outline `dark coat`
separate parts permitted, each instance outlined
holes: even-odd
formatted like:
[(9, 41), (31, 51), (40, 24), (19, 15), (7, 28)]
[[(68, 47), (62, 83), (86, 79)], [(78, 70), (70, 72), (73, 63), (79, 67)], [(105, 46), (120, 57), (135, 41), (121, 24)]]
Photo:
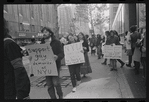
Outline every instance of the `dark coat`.
[(56, 63), (58, 70), (59, 70), (61, 65), (61, 61), (64, 57), (64, 52), (63, 47), (60, 41), (58, 40), (53, 37), (51, 42), (50, 45), (52, 48), (54, 54), (58, 56), (58, 60), (57, 58)]
[(141, 34), (136, 31), (134, 33), (130, 35), (131, 39), (131, 47), (133, 48), (137, 47), (136, 46), (137, 39), (141, 39)]
[[(23, 67), (19, 67), (15, 68), (12, 64), (12, 61), (19, 60), (17, 59), (22, 59), (22, 55), (23, 56), (21, 52), (22, 50), (14, 41), (10, 40), (5, 40), (4, 43), (4, 97), (8, 99), (8, 98), (13, 99), (15, 99), (17, 97), (18, 99), (22, 99), (28, 96), (30, 91), (30, 82), (26, 71), (24, 67), (22, 66)], [(20, 61), (20, 66), (22, 65)]]

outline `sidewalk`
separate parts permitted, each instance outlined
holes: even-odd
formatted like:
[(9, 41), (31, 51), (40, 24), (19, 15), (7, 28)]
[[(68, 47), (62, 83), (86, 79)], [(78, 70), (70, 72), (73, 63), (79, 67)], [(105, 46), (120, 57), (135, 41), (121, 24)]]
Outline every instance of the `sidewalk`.
[[(119, 68), (121, 64), (117, 63), (118, 68), (118, 72), (112, 71), (109, 70), (111, 69), (107, 66), (109, 65), (104, 65), (100, 64), (102, 63), (104, 59), (101, 59), (97, 60), (97, 56), (90, 56), (90, 53), (89, 56), (90, 62), (92, 69), (92, 73), (88, 74), (86, 78), (82, 78), (82, 80), (81, 84), (77, 87), (77, 91), (74, 93), (71, 92), (72, 88), (69, 71), (67, 67), (68, 66), (62, 66), (60, 74), (61, 80), (61, 84), (64, 96), (65, 99), (72, 98), (116, 98), (145, 98), (146, 96), (146, 89), (143, 84), (144, 84), (144, 80), (142, 79), (141, 74), (137, 76), (133, 74), (133, 69), (128, 67), (124, 66), (124, 68)], [(30, 95), (31, 99), (50, 99), (50, 97), (48, 94), (47, 90), (47, 86), (43, 87), (32, 86), (31, 89)], [(30, 78), (31, 82), (39, 81), (41, 80), (44, 84), (43, 78), (39, 79), (39, 77), (32, 77)], [(123, 61), (125, 61), (127, 60), (127, 56), (123, 53)]]

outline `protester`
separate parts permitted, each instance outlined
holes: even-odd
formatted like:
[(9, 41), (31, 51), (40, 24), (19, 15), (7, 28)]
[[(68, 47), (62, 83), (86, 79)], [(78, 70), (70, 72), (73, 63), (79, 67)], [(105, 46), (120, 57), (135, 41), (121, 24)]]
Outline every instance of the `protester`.
[(52, 32), (50, 28), (46, 27), (44, 27), (41, 31), (44, 35), (42, 41), (42, 43), (50, 44), (51, 47), (53, 51), (54, 55), (54, 60), (55, 58), (58, 74), (58, 76), (46, 76), (46, 80), (48, 88), (48, 92), (52, 100), (53, 99), (57, 99), (55, 91), (54, 87), (55, 89), (56, 87), (56, 89), (59, 99), (62, 99), (63, 98), (63, 94), (62, 89), (60, 83), (59, 73), (60, 74), (61, 61), (64, 57), (64, 53), (61, 42), (56, 39), (53, 32)]
[(90, 43), (91, 51), (91, 55), (95, 55), (96, 51), (96, 43), (97, 39), (96, 39), (95, 35), (91, 35), (93, 36), (90, 38)]
[[(105, 32), (106, 37), (106, 41), (104, 45), (102, 46), (106, 45), (110, 45), (110, 32), (108, 31)], [(107, 64), (107, 60), (106, 58), (103, 63), (100, 64), (106, 65)]]
[[(118, 41), (119, 41), (117, 45), (121, 45), (120, 42), (120, 37), (117, 32), (117, 31), (114, 30), (114, 33), (117, 38), (118, 36)], [(117, 59), (118, 62), (121, 63), (121, 69), (125, 64), (121, 59)]]
[[(113, 31), (112, 29), (110, 32), (110, 41), (109, 41), (111, 46), (119, 45), (119, 41), (118, 37), (114, 35), (115, 33), (114, 29)], [(110, 62), (112, 67), (110, 71), (114, 71), (113, 70), (117, 71), (116, 60), (117, 59), (110, 59)]]
[(97, 34), (97, 44), (96, 42), (97, 51), (98, 59), (101, 59), (102, 54), (101, 45), (102, 47), (101, 39), (102, 41), (101, 36), (100, 34)]
[[(81, 82), (80, 68), (81, 64), (74, 64), (72, 65), (68, 65), (69, 70), (72, 84), (73, 87), (72, 92), (75, 92), (77, 87), (77, 84), (78, 86)], [(74, 36), (71, 34), (70, 33), (67, 37), (68, 44), (76, 43), (78, 41), (76, 41)], [(77, 79), (77, 83), (76, 81)], [(75, 79), (75, 77), (76, 77), (76, 78)]]
[(125, 38), (126, 38), (126, 42), (125, 40), (126, 44), (126, 51), (128, 58), (128, 63), (132, 63), (132, 55), (131, 42), (131, 38), (130, 37), (131, 33), (129, 32), (128, 32)]
[(29, 99), (30, 87), (30, 81), (26, 71), (23, 65), (22, 58), (23, 54), (21, 52), (22, 50), (15, 42), (10, 36), (8, 33), (9, 33), (8, 26), (5, 19), (4, 20), (4, 98), (7, 99)]
[[(140, 46), (141, 42), (140, 40), (141, 38), (141, 33), (140, 35), (137, 31), (137, 26), (134, 26), (130, 27), (130, 32), (133, 34), (130, 35), (131, 39), (131, 44), (132, 54), (133, 56), (132, 57), (134, 62), (135, 72), (136, 75), (139, 74), (140, 64), (141, 59), (140, 61), (141, 58), (141, 54), (140, 50), (141, 44)], [(128, 66), (129, 67), (132, 65), (129, 63)]]
[(89, 48), (87, 41), (87, 40), (84, 35), (83, 33), (79, 33), (78, 37), (80, 42), (82, 42), (82, 44), (84, 52), (85, 59), (85, 63), (82, 65), (80, 71), (81, 69), (81, 74), (83, 74), (83, 77), (86, 77), (86, 74), (91, 73), (92, 73), (92, 71), (89, 60), (88, 56)]

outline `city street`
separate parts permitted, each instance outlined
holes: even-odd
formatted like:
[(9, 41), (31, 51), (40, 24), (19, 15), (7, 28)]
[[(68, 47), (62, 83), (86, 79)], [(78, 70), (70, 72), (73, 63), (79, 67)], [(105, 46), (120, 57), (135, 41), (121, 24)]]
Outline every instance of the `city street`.
[[(82, 78), (82, 80), (81, 84), (77, 87), (77, 91), (74, 93), (71, 92), (72, 88), (71, 82), (70, 80), (68, 68), (66, 66), (62, 66), (62, 69), (60, 74), (61, 78), (61, 83), (64, 96), (64, 99), (73, 98), (145, 98), (146, 96), (145, 88), (141, 88), (145, 86), (143, 85), (142, 85), (144, 82), (141, 77), (141, 81), (137, 75), (137, 80), (133, 79), (133, 74), (131, 73), (132, 76), (128, 76), (131, 75), (128, 72), (134, 70), (131, 68), (127, 68), (129, 67), (124, 66), (124, 68), (120, 68), (120, 64), (118, 63), (117, 62), (118, 70), (119, 71), (110, 71), (110, 69), (108, 65), (104, 65), (100, 64), (102, 63), (104, 59), (103, 58), (98, 60), (97, 57), (98, 56), (91, 56), (89, 52), (89, 57), (93, 73), (88, 74), (86, 78)], [(44, 77), (30, 77), (31, 83), (31, 90), (30, 95), (31, 99), (50, 99), (50, 96), (48, 95), (46, 83)], [(127, 59), (126, 55), (123, 52), (123, 57), (125, 62)], [(131, 80), (127, 80), (127, 76), (130, 79), (132, 79), (130, 84), (129, 81)], [(142, 84), (139, 86), (138, 86), (140, 82)], [(127, 70), (127, 72), (128, 73), (123, 73), (126, 72), (125, 70)], [(133, 86), (134, 89), (133, 90), (131, 86)], [(138, 81), (139, 82), (134, 82), (134, 81)], [(138, 94), (133, 94), (136, 93)]]

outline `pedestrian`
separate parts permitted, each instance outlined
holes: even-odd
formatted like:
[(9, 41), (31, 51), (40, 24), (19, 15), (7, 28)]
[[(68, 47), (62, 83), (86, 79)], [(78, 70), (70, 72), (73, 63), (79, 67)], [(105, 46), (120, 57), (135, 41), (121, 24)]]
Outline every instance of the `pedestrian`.
[[(44, 42), (47, 44), (51, 44), (50, 45), (53, 51), (54, 55), (54, 60), (55, 58), (57, 68), (58, 76), (46, 76), (46, 80), (48, 88), (48, 92), (52, 100), (53, 99), (57, 99), (56, 94), (57, 91), (57, 94), (60, 100), (61, 99), (63, 98), (63, 94), (60, 82), (60, 78), (58, 77), (60, 77), (60, 73), (61, 61), (64, 57), (64, 53), (61, 42), (55, 38), (54, 34), (51, 30), (50, 28), (46, 27), (44, 27), (41, 31), (43, 34), (44, 35), (42, 40), (44, 40), (41, 42), (45, 43)], [(55, 89), (56, 87), (56, 92), (55, 93)]]
[[(136, 45), (137, 40), (138, 38), (141, 39), (141, 37), (139, 33), (137, 31), (137, 27), (138, 26), (134, 25), (130, 27), (130, 33), (132, 33), (130, 36), (131, 41), (131, 45), (132, 55), (128, 57), (130, 57), (129, 60), (130, 58), (130, 62), (127, 64), (126, 65), (127, 67), (131, 67), (132, 60), (132, 56), (133, 56)], [(135, 67), (135, 66), (134, 65), (134, 67)]]
[(97, 44), (96, 42), (97, 51), (98, 59), (101, 59), (102, 54), (101, 45), (102, 47), (101, 39), (102, 41), (101, 36), (100, 34), (97, 34)]
[(93, 34), (91, 38), (90, 39), (90, 43), (91, 51), (91, 55), (95, 55), (96, 51), (96, 42), (97, 40), (94, 34)]
[[(77, 85), (78, 86), (81, 82), (80, 68), (81, 64), (75, 64), (71, 65), (68, 65), (69, 70), (72, 84), (73, 87), (72, 92), (76, 92)], [(78, 41), (76, 41), (74, 36), (71, 34), (70, 33), (67, 37), (68, 44), (76, 43)]]
[[(117, 45), (123, 45), (121, 44), (120, 43), (120, 37), (117, 32), (118, 31), (114, 30), (115, 36), (118, 37), (118, 41), (119, 41)], [(125, 64), (121, 59), (117, 59), (117, 60), (121, 65), (121, 67), (122, 69)]]
[[(141, 33), (140, 35), (137, 31), (137, 26), (134, 26), (130, 27), (130, 32), (133, 34), (130, 35), (131, 39), (131, 44), (132, 54), (132, 58), (134, 62), (135, 72), (136, 75), (139, 74), (140, 64), (141, 59), (140, 61), (141, 58), (141, 53), (140, 49), (141, 45), (141, 39), (140, 41), (141, 37)], [(131, 65), (129, 62), (128, 66), (130, 67)]]
[[(105, 31), (106, 39), (105, 44), (103, 44), (103, 46), (106, 45), (110, 45), (110, 32), (109, 31)], [(103, 63), (100, 64), (106, 65), (107, 63), (107, 59), (106, 57)], [(109, 63), (109, 65), (110, 65), (110, 64)]]
[[(111, 46), (119, 45), (119, 39), (116, 35), (115, 37), (115, 32), (116, 31), (112, 30), (110, 32), (110, 41), (109, 41)], [(110, 62), (112, 67), (110, 71), (114, 71), (113, 70), (117, 71), (117, 67), (116, 62), (117, 59), (110, 59)]]
[(131, 40), (130, 35), (133, 33), (128, 32), (125, 38), (127, 40), (125, 41), (126, 47), (126, 51), (128, 58), (128, 63), (132, 63), (132, 53), (131, 44)]
[(83, 49), (84, 51), (85, 62), (86, 63), (82, 64), (80, 71), (81, 71), (81, 75), (82, 73), (84, 78), (85, 76), (86, 78), (86, 74), (91, 73), (92, 73), (92, 70), (90, 64), (88, 55), (89, 49), (89, 48), (86, 37), (85, 36), (81, 31), (78, 36), (79, 41), (82, 42)]
[(141, 53), (141, 61), (143, 68), (143, 76), (146, 80), (146, 32), (145, 30), (144, 35), (142, 40)]
[(30, 81), (25, 68), (23, 65), (22, 59), (23, 55), (21, 52), (22, 50), (18, 44), (12, 39), (8, 33), (9, 33), (8, 26), (6, 20), (4, 19), (4, 50), (4, 98), (7, 99), (29, 99), (30, 87)]

